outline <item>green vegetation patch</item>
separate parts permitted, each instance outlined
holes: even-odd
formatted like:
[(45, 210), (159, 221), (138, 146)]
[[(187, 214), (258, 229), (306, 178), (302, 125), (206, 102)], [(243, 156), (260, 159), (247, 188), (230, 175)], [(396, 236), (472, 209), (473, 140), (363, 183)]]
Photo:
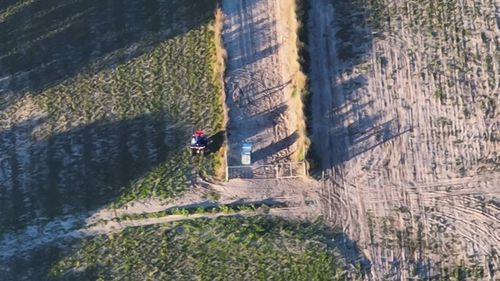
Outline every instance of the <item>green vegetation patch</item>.
[(50, 272), (50, 276), (56, 280), (242, 280), (339, 280), (343, 273), (341, 266), (343, 261), (334, 250), (329, 248), (326, 241), (332, 234), (326, 229), (320, 226), (308, 223), (287, 222), (281, 219), (271, 219), (267, 217), (227, 217), (211, 220), (196, 220), (151, 227), (130, 228), (118, 234), (97, 237), (83, 241), (80, 249), (57, 263)]
[(43, 1), (20, 1), (12, 6), (1, 7), (0, 38), (4, 44), (0, 48), (0, 85), (3, 91), (0, 97), (0, 152), (2, 156), (0, 176), (0, 224), (3, 230), (18, 228), (36, 216), (58, 216), (65, 210), (84, 210), (112, 202), (115, 197), (121, 203), (151, 196), (170, 197), (180, 193), (198, 173), (209, 178), (221, 164), (218, 154), (206, 155), (203, 159), (190, 157), (187, 147), (193, 128), (203, 128), (209, 136), (222, 131), (222, 83), (216, 75), (216, 52), (213, 26), (216, 1), (206, 0), (91, 1), (76, 0), (60, 1)]

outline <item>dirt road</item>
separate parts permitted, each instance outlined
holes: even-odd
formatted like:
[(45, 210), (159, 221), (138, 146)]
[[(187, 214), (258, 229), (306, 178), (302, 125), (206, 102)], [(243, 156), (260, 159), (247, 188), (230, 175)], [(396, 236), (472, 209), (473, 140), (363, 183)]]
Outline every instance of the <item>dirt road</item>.
[[(374, 279), (409, 279), (415, 271), (422, 277), (428, 277), (439, 271), (439, 262), (442, 266), (457, 264), (462, 260), (468, 265), (479, 265), (486, 270), (493, 264), (500, 264), (500, 257), (490, 249), (500, 249), (500, 178), (498, 158), (499, 144), (495, 138), (500, 128), (499, 115), (484, 108), (499, 108), (498, 92), (487, 84), (483, 88), (470, 86), (486, 78), (479, 73), (488, 72), (484, 67), (464, 80), (456, 72), (444, 73), (442, 77), (430, 70), (435, 60), (458, 61), (459, 51), (437, 52), (438, 58), (427, 56), (429, 47), (440, 44), (421, 35), (410, 34), (403, 27), (392, 23), (390, 32), (375, 30), (370, 26), (363, 1), (333, 4), (329, 1), (311, 1), (309, 29), (311, 60), (310, 72), (312, 97), (313, 146), (320, 160), (324, 185), (322, 192), (324, 210), (332, 223), (342, 227), (365, 251), (372, 264)], [(488, 24), (477, 21), (476, 29)], [(498, 276), (498, 271), (484, 275)], [(484, 37), (495, 36), (485, 32)], [(497, 64), (489, 67), (499, 70)]]
[(286, 26), (285, 17), (280, 6), (288, 1), (256, 0), (224, 0), (222, 4), (224, 19), (222, 35), (224, 46), (228, 54), (225, 77), (226, 101), (229, 116), (228, 131), (229, 152), (228, 159), (229, 165), (240, 165), (240, 152), (242, 142), (251, 142), (254, 146), (253, 160), (255, 164), (270, 163), (288, 159), (294, 151), (294, 143), (297, 139), (295, 119), (294, 113), (289, 110), (288, 100), (290, 99), (293, 89), (292, 83), (293, 75), (286, 61), (295, 57), (286, 57), (289, 33), (295, 32)]

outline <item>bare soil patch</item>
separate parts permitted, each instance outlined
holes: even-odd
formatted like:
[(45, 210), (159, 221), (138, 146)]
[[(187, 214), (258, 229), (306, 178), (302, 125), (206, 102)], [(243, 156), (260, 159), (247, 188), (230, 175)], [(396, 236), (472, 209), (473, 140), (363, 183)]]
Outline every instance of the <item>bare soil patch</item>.
[[(320, 158), (321, 174), (324, 184), (322, 195), (324, 210), (332, 223), (340, 226), (365, 249), (376, 279), (408, 279), (416, 274), (424, 279), (439, 273), (441, 266), (453, 264), (480, 265), (484, 268), (484, 278), (498, 278), (499, 272), (490, 269), (498, 265), (500, 258), (494, 249), (500, 249), (500, 192), (498, 155), (499, 147), (499, 96), (497, 83), (499, 62), (483, 62), (463, 53), (476, 52), (487, 58), (493, 54), (492, 44), (500, 33), (495, 22), (495, 7), (490, 2), (479, 5), (466, 1), (447, 6), (390, 1), (374, 1), (371, 6), (365, 1), (340, 1), (333, 4), (328, 1), (311, 1), (309, 29), (311, 64), (313, 147)], [(453, 24), (457, 30), (446, 29), (447, 24)], [(474, 8), (477, 13), (466, 13)], [(440, 15), (439, 9), (447, 9)]]

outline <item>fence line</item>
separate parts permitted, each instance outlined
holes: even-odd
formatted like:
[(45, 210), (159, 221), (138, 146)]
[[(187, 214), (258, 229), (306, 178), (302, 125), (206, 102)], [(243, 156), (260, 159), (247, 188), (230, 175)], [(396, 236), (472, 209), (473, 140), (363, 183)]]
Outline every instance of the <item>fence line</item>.
[(302, 161), (303, 162), (293, 162), (272, 164), (256, 165), (242, 166), (244, 165), (234, 166), (226, 166), (226, 180), (236, 178), (259, 179), (283, 179), (288, 178), (307, 177), (307, 169), (306, 162)]

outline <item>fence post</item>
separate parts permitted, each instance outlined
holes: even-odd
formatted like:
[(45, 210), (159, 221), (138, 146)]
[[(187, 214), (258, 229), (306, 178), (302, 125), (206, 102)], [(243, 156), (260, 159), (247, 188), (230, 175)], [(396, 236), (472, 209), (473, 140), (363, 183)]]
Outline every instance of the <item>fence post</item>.
[(229, 179), (229, 166), (227, 156), (227, 146), (224, 151), (225, 164), (226, 168), (225, 179), (227, 183)]

